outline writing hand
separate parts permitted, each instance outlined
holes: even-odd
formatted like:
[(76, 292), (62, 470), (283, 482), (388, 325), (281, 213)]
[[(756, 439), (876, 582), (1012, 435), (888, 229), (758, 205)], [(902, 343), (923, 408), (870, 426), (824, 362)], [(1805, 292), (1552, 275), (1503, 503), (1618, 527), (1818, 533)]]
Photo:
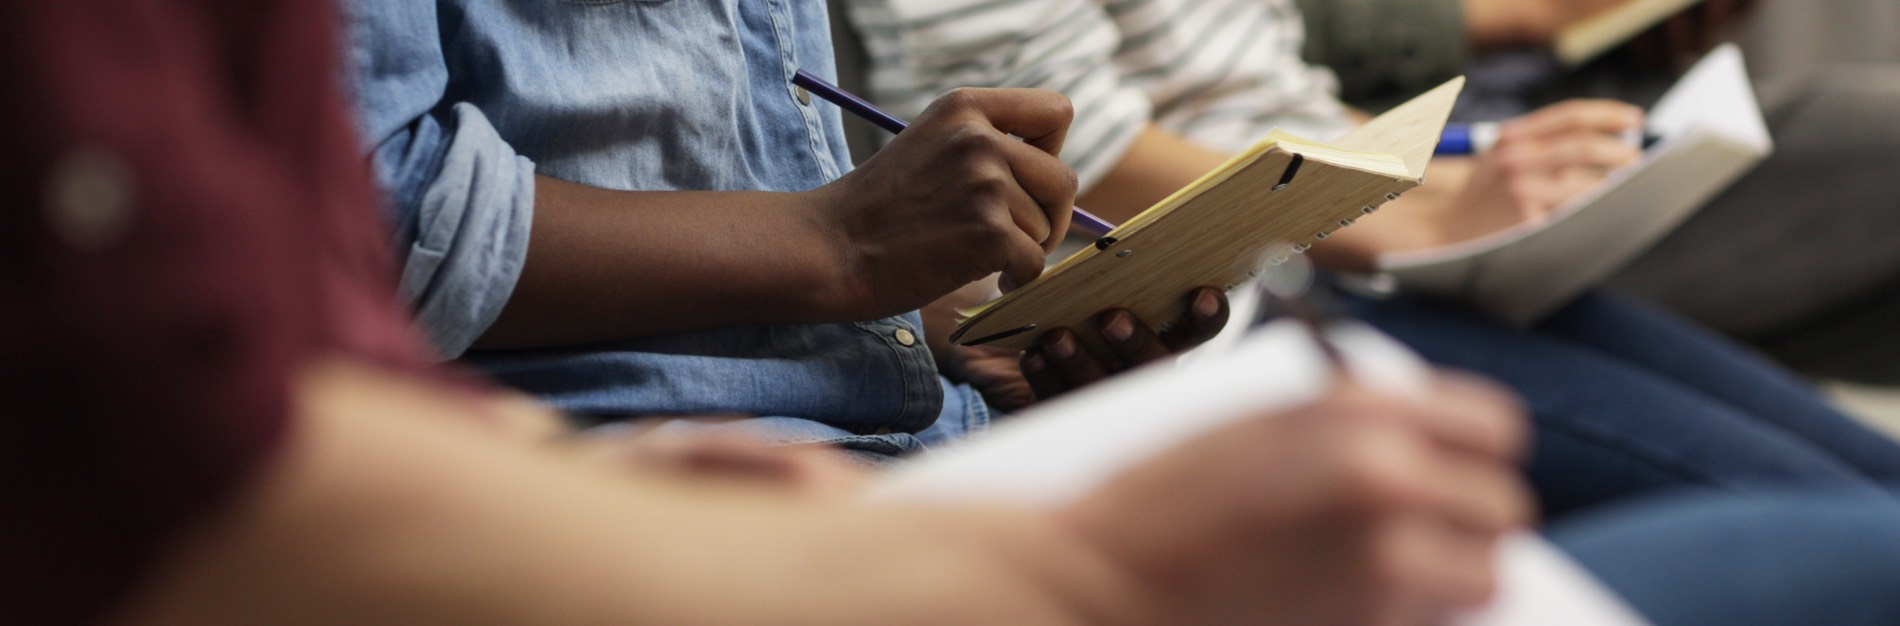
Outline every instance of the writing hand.
[(1519, 404), (1491, 385), (1450, 376), (1440, 378), (1423, 398), (1398, 398), (1347, 385), (1314, 405), (1255, 418), (1201, 438), (1128, 473), (1067, 513), (1070, 523), (1127, 577), (1152, 623), (1195, 624), (1234, 623), (1428, 625), (1487, 600), (1497, 585), (1493, 557), (1502, 536), (1529, 523), (1533, 505), (1515, 466), (1526, 445), (1526, 422)]
[(842, 304), (859, 318), (870, 319), (914, 310), (968, 284), (1000, 271), (1004, 291), (1039, 277), (1046, 256), (1067, 229), (1077, 187), (1076, 174), (1057, 158), (1073, 114), (1067, 99), (1053, 92), (1017, 89), (963, 89), (941, 97), (887, 147), (850, 174), (818, 191), (824, 228), (837, 234), (835, 245), (845, 270)]

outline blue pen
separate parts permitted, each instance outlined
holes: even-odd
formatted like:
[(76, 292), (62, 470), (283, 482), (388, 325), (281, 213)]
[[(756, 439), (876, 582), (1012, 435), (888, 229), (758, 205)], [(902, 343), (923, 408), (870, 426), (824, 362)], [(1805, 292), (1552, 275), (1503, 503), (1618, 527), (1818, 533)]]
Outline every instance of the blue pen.
[[(906, 122), (883, 111), (871, 103), (801, 69), (794, 74), (793, 84), (893, 134), (900, 133), (909, 126)], [(1073, 207), (1073, 222), (1080, 227), (1097, 235), (1104, 235), (1113, 230), (1114, 225), (1078, 207)]]
[[(1501, 132), (1502, 124), (1495, 122), (1479, 122), (1466, 124), (1448, 124), (1445, 128), (1440, 142), (1435, 151), (1436, 156), (1467, 156), (1485, 153), (1498, 142)], [(1640, 138), (1633, 135), (1630, 139), (1634, 143), (1639, 141), (1642, 148), (1646, 150), (1660, 142), (1662, 137), (1652, 134), (1644, 134)]]

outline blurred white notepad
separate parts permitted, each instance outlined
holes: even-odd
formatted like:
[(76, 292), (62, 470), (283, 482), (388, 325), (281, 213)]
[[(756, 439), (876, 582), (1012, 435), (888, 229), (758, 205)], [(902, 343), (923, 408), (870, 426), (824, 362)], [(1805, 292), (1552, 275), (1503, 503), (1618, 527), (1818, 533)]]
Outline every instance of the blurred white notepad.
[(1549, 219), (1504, 230), (1450, 246), (1380, 256), (1377, 269), (1394, 276), (1407, 290), (1458, 298), (1514, 324), (1529, 325), (1594, 286), (1647, 250), (1772, 152), (1773, 145), (1738, 47), (1731, 44), (1717, 49), (1700, 62), (1650, 112), (1648, 128), (1663, 139), (1648, 150), (1640, 162), (1614, 173), (1593, 191), (1557, 209)]
[[(873, 488), (871, 498), (890, 500), (939, 500), (1057, 506), (1077, 500), (1130, 467), (1237, 420), (1314, 401), (1332, 384), (1331, 370), (1302, 327), (1286, 322), (1263, 327), (1220, 354), (1203, 354), (1179, 366), (1155, 366), (1119, 377), (1113, 382), (1059, 398), (1012, 417), (979, 440), (932, 452), (892, 472)], [(1566, 557), (1532, 535), (1514, 537), (1500, 553), (1501, 592), (1490, 608), (1457, 621), (1457, 626), (1637, 626), (1645, 623)], [(1353, 326), (1331, 334), (1351, 365), (1356, 380), (1402, 393), (1416, 393), (1426, 377), (1426, 366), (1402, 346), (1370, 330)]]

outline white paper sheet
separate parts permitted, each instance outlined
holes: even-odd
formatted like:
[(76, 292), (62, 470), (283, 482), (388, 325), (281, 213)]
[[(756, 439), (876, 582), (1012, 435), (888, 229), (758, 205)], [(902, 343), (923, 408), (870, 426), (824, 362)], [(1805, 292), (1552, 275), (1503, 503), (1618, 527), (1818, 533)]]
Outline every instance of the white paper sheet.
[(1397, 278), (1405, 289), (1463, 300), (1508, 322), (1526, 326), (1598, 284), (1660, 240), (1772, 152), (1773, 146), (1739, 49), (1731, 43), (1713, 52), (1688, 73), (1650, 113), (1648, 127), (1664, 139), (1638, 163), (1614, 173), (1593, 191), (1566, 204), (1544, 221), (1520, 225), (1464, 242), (1438, 248), (1382, 255), (1377, 261), (1378, 269)]
[[(872, 490), (872, 498), (945, 500), (1050, 505), (1072, 501), (1093, 490), (1126, 468), (1238, 419), (1316, 400), (1333, 381), (1327, 365), (1303, 328), (1286, 322), (1264, 327), (1219, 352), (1201, 352), (1191, 362), (1136, 371), (1107, 384), (1059, 398), (1013, 417), (982, 439), (932, 453), (894, 471)], [(1534, 536), (1514, 537), (1500, 554), (1503, 577), (1500, 595), (1491, 607), (1456, 622), (1460, 626), (1638, 626), (1644, 623), (1572, 562)], [(1398, 343), (1364, 327), (1348, 327), (1332, 334), (1358, 381), (1404, 393), (1417, 393), (1425, 382), (1426, 366)]]

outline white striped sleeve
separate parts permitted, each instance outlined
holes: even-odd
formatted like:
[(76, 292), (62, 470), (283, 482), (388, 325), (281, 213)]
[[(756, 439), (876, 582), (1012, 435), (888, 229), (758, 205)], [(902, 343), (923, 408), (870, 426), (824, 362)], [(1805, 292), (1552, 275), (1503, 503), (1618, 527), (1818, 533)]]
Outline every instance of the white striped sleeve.
[(1011, 87), (1047, 89), (1065, 94), (1073, 103), (1077, 114), (1061, 156), (1076, 171), (1085, 191), (1113, 170), (1151, 118), (1153, 107), (1141, 89), (1123, 83), (1113, 60), (1121, 39), (1115, 23), (1091, 0), (848, 0), (849, 14), (870, 58), (871, 99), (901, 115), (915, 116), (940, 94), (959, 87)]

